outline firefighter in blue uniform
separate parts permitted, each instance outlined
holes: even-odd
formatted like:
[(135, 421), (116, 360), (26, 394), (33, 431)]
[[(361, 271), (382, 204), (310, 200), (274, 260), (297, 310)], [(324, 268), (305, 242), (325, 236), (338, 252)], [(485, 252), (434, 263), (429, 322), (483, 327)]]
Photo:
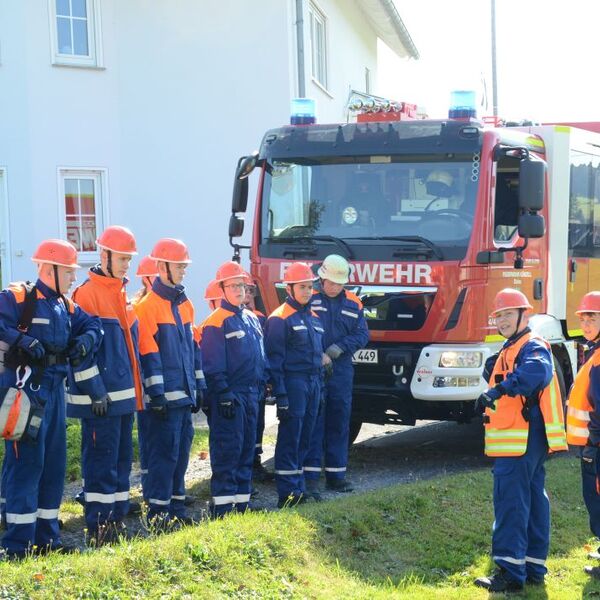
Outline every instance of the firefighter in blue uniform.
[(72, 297), (79, 306), (102, 321), (104, 337), (98, 352), (98, 365), (103, 388), (102, 398), (92, 398), (81, 389), (81, 374), (70, 375), (67, 398), (67, 416), (82, 419), (82, 473), (84, 484), (84, 510), (89, 544), (95, 547), (117, 541), (119, 537), (127, 533), (123, 520), (129, 511), (130, 475), (133, 456), (132, 436), (134, 413), (143, 409), (143, 393), (140, 371), (138, 345), (138, 324), (132, 304), (128, 301), (126, 291), (127, 273), (131, 259), (137, 253), (135, 238), (127, 228), (119, 226), (109, 226), (96, 241), (100, 254), (101, 262), (90, 270), (86, 281), (74, 290)]
[[(89, 393), (98, 398), (102, 393), (95, 358), (95, 353), (102, 339), (102, 329), (99, 319), (88, 315), (65, 296), (75, 279), (77, 264), (77, 251), (70, 243), (62, 240), (47, 240), (38, 247), (32, 258), (38, 265), (38, 278), (35, 284), (36, 302), (32, 320), (27, 332), (16, 330), (27, 298), (22, 284), (13, 284), (0, 294), (0, 339), (14, 349), (21, 349), (32, 372), (23, 389), (30, 398), (43, 406), (43, 416), (35, 443), (25, 439), (5, 442), (6, 462), (3, 492), (6, 502), (6, 520), (7, 530), (2, 539), (2, 546), (9, 558), (21, 558), (34, 551), (65, 550), (59, 534), (58, 514), (63, 492), (66, 466), (66, 433), (64, 383), (70, 361), (75, 374)], [(14, 387), (17, 376), (15, 369), (6, 367), (0, 378), (0, 388)]]
[(497, 566), (493, 575), (476, 579), (475, 584), (492, 592), (516, 592), (522, 590), (525, 582), (531, 585), (542, 585), (547, 571), (545, 563), (548, 553), (550, 533), (550, 504), (545, 489), (545, 461), (549, 452), (559, 452), (567, 449), (560, 389), (553, 365), (551, 350), (548, 343), (534, 336), (529, 328), (527, 311), (533, 308), (522, 291), (506, 288), (496, 295), (491, 316), (495, 318), (498, 331), (506, 340), (493, 366), (486, 364), (487, 371), (492, 370), (488, 390), (478, 398), (478, 405), (485, 409), (485, 454), (495, 458), (493, 470), (494, 482), (494, 522), (492, 538), (492, 557)]
[(156, 243), (150, 256), (156, 261), (159, 275), (153, 283), (151, 291), (135, 305), (140, 331), (140, 351), (145, 390), (150, 399), (147, 407), (146, 446), (148, 472), (145, 492), (148, 497), (148, 521), (156, 531), (171, 529), (192, 522), (186, 515), (185, 475), (194, 434), (191, 413), (199, 410), (202, 403), (205, 386), (200, 349), (194, 334), (194, 310), (182, 284), (187, 266), (191, 263), (187, 247), (182, 241), (171, 238), (163, 238)]
[(257, 317), (244, 306), (246, 274), (237, 262), (230, 261), (221, 265), (217, 272), (216, 281), (220, 284), (224, 295), (219, 307), (204, 321), (201, 342), (208, 389), (208, 417), (210, 429), (209, 445), (212, 471), (211, 488), (213, 516), (220, 517), (235, 509), (242, 513), (248, 508), (252, 487), (252, 470), (254, 455), (259, 392), (264, 385), (266, 364), (262, 330)]
[(311, 444), (304, 463), (304, 473), (308, 494), (318, 500), (322, 499), (318, 485), (323, 461), (327, 488), (339, 492), (350, 492), (353, 488), (346, 476), (348, 457), (348, 443), (352, 401), (352, 388), (354, 371), (352, 357), (355, 351), (365, 347), (368, 341), (368, 332), (360, 299), (355, 294), (343, 289), (349, 280), (350, 266), (344, 257), (337, 255), (328, 255), (317, 272), (321, 281), (321, 291), (314, 295), (310, 306), (320, 317), (324, 331), (324, 345), (326, 354), (331, 358), (333, 366), (332, 375), (325, 380), (325, 401), (324, 410), (320, 412), (311, 440)]
[(269, 365), (270, 381), (276, 400), (279, 425), (275, 453), (275, 476), (278, 494), (278, 507), (282, 508), (297, 505), (305, 500), (305, 483), (303, 473), (303, 466), (321, 401), (323, 364), (331, 365), (331, 360), (323, 351), (323, 328), (320, 320), (310, 307), (315, 276), (307, 264), (298, 262), (289, 266), (284, 275), (288, 296), (285, 302), (268, 317), (265, 332), (265, 344)]

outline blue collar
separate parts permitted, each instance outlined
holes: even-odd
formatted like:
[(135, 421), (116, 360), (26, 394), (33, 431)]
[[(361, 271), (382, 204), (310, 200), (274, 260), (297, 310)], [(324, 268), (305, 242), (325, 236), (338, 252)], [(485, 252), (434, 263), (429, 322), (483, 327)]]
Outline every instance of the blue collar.
[(173, 303), (180, 304), (186, 300), (185, 287), (179, 284), (174, 287), (171, 287), (163, 284), (159, 277), (156, 277), (152, 286), (152, 290), (160, 297)]
[(221, 307), (226, 310), (227, 310), (236, 314), (242, 314), (246, 307), (244, 305), (240, 306), (236, 306), (229, 303), (226, 299), (222, 298), (221, 301)]
[(57, 292), (48, 286), (39, 279), (36, 280), (35, 286), (47, 299), (60, 296)]
[(286, 301), (291, 307), (295, 309), (299, 312), (304, 312), (308, 310), (309, 312), (311, 305), (312, 298), (306, 305), (303, 305), (298, 302), (292, 297), (288, 295), (286, 299)]

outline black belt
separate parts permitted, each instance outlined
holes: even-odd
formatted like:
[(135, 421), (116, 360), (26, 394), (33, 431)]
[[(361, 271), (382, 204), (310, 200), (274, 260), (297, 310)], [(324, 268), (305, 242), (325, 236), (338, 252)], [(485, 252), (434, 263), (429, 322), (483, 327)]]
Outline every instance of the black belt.
[(46, 368), (54, 366), (67, 365), (69, 361), (68, 356), (63, 353), (46, 353), (42, 358), (38, 359), (29, 359), (28, 364), (33, 368)]

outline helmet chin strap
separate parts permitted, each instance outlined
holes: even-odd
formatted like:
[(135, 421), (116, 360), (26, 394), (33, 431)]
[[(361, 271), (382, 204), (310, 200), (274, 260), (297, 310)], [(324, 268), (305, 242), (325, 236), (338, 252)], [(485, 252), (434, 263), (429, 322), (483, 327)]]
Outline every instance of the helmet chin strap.
[(519, 314), (515, 330), (512, 335), (507, 339), (511, 339), (517, 335), (519, 331), (522, 320), (523, 315), (525, 311), (525, 309), (521, 308), (519, 308)]
[(67, 302), (64, 296), (61, 291), (60, 286), (58, 274), (58, 266), (56, 265), (52, 265), (53, 267), (53, 271), (55, 287), (55, 290), (57, 294), (60, 298), (62, 298), (64, 305), (67, 306)]
[(167, 274), (167, 277), (169, 281), (172, 285), (176, 285), (173, 280), (172, 275), (169, 264), (169, 262), (165, 262)]
[(112, 268), (112, 251), (110, 250), (106, 250), (107, 254), (107, 270), (109, 275), (113, 278), (115, 277)]

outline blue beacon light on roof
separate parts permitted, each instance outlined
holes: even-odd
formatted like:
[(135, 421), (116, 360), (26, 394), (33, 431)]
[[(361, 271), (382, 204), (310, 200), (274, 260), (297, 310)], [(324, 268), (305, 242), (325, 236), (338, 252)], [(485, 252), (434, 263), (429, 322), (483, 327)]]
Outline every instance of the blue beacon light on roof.
[(315, 100), (308, 98), (294, 98), (291, 102), (291, 116), (290, 121), (291, 125), (307, 125), (316, 123), (316, 119)]
[(476, 103), (475, 92), (471, 90), (458, 90), (451, 92), (450, 105), (448, 116), (451, 119), (463, 119), (476, 118)]

